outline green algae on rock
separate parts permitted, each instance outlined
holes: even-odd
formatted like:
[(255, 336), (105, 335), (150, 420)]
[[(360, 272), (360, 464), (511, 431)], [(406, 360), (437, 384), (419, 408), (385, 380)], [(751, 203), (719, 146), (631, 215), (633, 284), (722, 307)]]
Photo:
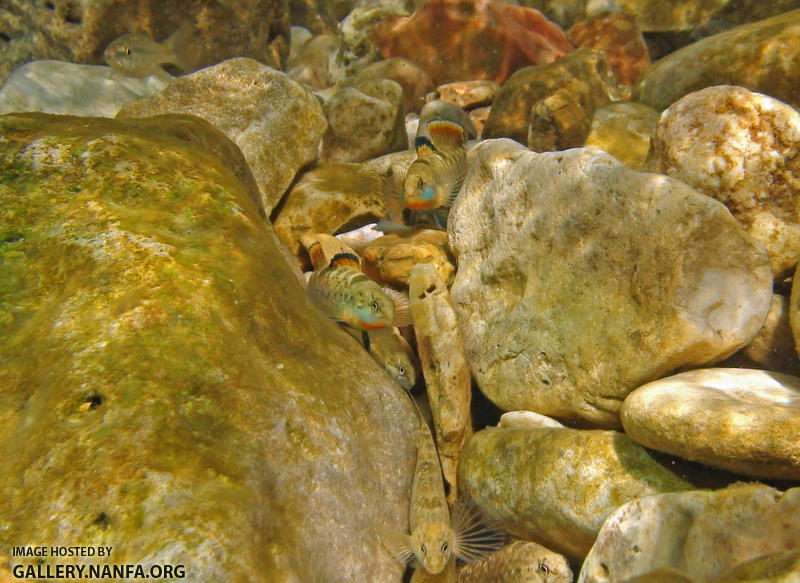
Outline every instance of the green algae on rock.
[(406, 396), (353, 341), (311, 306), (253, 197), (255, 184), (246, 184), (229, 169), (237, 162), (215, 152), (238, 150), (208, 124), (195, 118), (166, 116), (140, 120), (104, 120), (27, 114), (0, 117), (0, 424), (0, 555), (10, 555), (11, 545), (114, 545), (113, 564), (184, 564), (188, 580), (227, 582), (309, 581), (397, 581), (401, 572), (368, 532), (377, 522), (404, 529), (413, 461), (413, 413)]

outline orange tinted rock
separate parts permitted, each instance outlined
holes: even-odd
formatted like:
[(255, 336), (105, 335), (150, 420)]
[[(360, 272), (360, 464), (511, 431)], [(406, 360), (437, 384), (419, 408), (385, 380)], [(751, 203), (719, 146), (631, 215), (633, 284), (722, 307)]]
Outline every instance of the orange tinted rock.
[(561, 28), (536, 10), (512, 5), (494, 0), (430, 0), (411, 16), (394, 18), (377, 25), (373, 30), (373, 37), (384, 58), (401, 57), (411, 60), (428, 72), (436, 84), (467, 79), (489, 79), (502, 84), (518, 67), (550, 63), (571, 50), (572, 46)]
[(650, 68), (650, 62), (646, 45), (641, 32), (637, 27), (633, 16), (621, 13), (615, 13), (577, 22), (567, 33), (570, 41), (577, 47), (594, 49), (605, 53), (610, 66), (622, 84), (632, 85), (639, 77)]

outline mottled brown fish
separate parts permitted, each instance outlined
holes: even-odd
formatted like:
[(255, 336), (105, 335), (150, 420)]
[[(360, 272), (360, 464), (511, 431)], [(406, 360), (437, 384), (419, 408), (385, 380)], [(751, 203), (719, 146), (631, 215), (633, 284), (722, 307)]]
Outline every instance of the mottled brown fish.
[(104, 60), (112, 68), (126, 75), (134, 77), (141, 77), (164, 72), (160, 65), (167, 64), (174, 64), (184, 71), (189, 69), (187, 54), (191, 29), (190, 25), (184, 24), (172, 35), (162, 43), (157, 42), (145, 35), (138, 33), (131, 33), (123, 35), (110, 43), (104, 53)]

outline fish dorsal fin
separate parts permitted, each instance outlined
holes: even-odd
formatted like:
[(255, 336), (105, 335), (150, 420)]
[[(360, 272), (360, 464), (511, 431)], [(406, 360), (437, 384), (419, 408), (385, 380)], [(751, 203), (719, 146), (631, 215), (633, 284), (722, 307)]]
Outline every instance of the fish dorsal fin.
[(392, 325), (398, 327), (412, 325), (413, 321), (410, 309), (408, 296), (404, 293), (389, 287), (381, 287), (382, 291), (391, 299), (395, 307)]
[(462, 145), (466, 142), (466, 138), (463, 126), (457, 122), (444, 119), (431, 120), (427, 125), (427, 132), (430, 134), (432, 142), (437, 149), (441, 149), (449, 147), (457, 147)]
[(332, 268), (345, 268), (359, 270), (361, 269), (359, 256), (351, 253), (345, 252), (336, 254), (331, 260), (329, 266)]
[(415, 146), (418, 157), (423, 156), (429, 155), (436, 152), (436, 149), (430, 139), (426, 137), (422, 136), (417, 136), (415, 139)]
[(316, 242), (311, 243), (307, 249), (313, 269), (317, 270), (325, 266), (325, 260), (324, 251), (320, 242), (316, 240)]

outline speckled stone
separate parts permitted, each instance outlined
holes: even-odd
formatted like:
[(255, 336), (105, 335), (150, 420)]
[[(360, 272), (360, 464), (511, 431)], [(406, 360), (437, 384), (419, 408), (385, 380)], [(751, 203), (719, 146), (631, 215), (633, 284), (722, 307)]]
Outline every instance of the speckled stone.
[(659, 60), (640, 78), (634, 99), (661, 111), (685, 95), (709, 86), (725, 84), (740, 86), (769, 95), (796, 107), (800, 106), (800, 10), (794, 10), (765, 20), (739, 26), (693, 43)]
[(364, 249), (364, 269), (372, 278), (387, 284), (403, 287), (408, 286), (412, 268), (419, 263), (428, 263), (434, 266), (438, 275), (449, 288), (455, 275), (454, 261), (447, 246), (447, 233), (439, 230), (421, 229), (414, 231), (391, 233), (372, 242)]
[(573, 583), (573, 574), (566, 559), (562, 555), (555, 553), (536, 543), (524, 541), (514, 541), (482, 561), (463, 565), (457, 572), (457, 583)]
[(467, 110), (486, 105), (490, 105), (500, 88), (500, 85), (492, 81), (486, 80), (472, 80), (470, 81), (460, 81), (441, 85), (436, 88), (436, 93), (439, 100), (453, 104), (465, 110)]
[(340, 48), (341, 42), (335, 34), (322, 34), (312, 38), (299, 49), (296, 55), (291, 55), (289, 66), (287, 73), (290, 78), (314, 90), (321, 90), (333, 85), (334, 79), (331, 70), (331, 64)]
[[(576, 583), (612, 583), (631, 580), (652, 581), (647, 574), (661, 568), (672, 568), (686, 575), (688, 581), (707, 581), (713, 583), (754, 581), (747, 578), (725, 579), (724, 571), (761, 557), (769, 561), (776, 554), (797, 549), (800, 544), (800, 523), (796, 519), (800, 511), (800, 488), (792, 488), (784, 493), (762, 484), (737, 484), (721, 490), (669, 493), (641, 498), (622, 506), (608, 518), (582, 568)], [(773, 563), (774, 570), (781, 571), (782, 565)], [(761, 580), (775, 582), (785, 579), (768, 578)]]
[(360, 162), (407, 148), (408, 138), (405, 130), (402, 87), (396, 82), (386, 79), (364, 82), (355, 87), (345, 87), (335, 92), (324, 106), (329, 125), (324, 137), (320, 156), (321, 160), (332, 162)]
[(686, 459), (751, 477), (800, 480), (800, 443), (796, 437), (800, 431), (800, 378), (782, 374), (750, 369), (711, 368), (686, 372), (651, 382), (635, 390), (624, 401), (620, 415), (623, 426), (630, 437), (644, 446)]
[(738, 564), (714, 579), (713, 583), (800, 583), (800, 549), (793, 550), (781, 551), (758, 557)]
[(482, 138), (509, 137), (523, 144), (533, 142), (538, 150), (563, 149), (582, 145), (589, 131), (592, 115), (596, 108), (619, 98), (617, 83), (603, 54), (582, 48), (549, 65), (523, 68), (516, 72), (502, 86), (492, 105), (490, 115), (482, 131)]
[(640, 497), (667, 492), (693, 489), (692, 485), (651, 458), (645, 449), (620, 432), (597, 430), (579, 430), (564, 428), (516, 429), (487, 428), (474, 434), (463, 449), (458, 480), (463, 491), (471, 497), (486, 516), (516, 537), (537, 542), (578, 562), (589, 552), (606, 517), (623, 504)]
[(404, 113), (418, 112), (423, 104), (423, 97), (433, 89), (433, 83), (429, 75), (422, 69), (411, 61), (401, 58), (390, 58), (378, 61), (367, 66), (357, 75), (353, 82), (355, 86), (366, 81), (381, 79), (387, 79), (397, 82), (403, 89)]
[(677, 178), (702, 192), (723, 202), (751, 235), (767, 247), (776, 281), (782, 279), (792, 271), (800, 258), (800, 114), (790, 106), (768, 96), (731, 86), (714, 86), (687, 95), (663, 112), (658, 123), (646, 169)]
[[(244, 182), (231, 170), (246, 163), (236, 146), (206, 122), (190, 116), (167, 116), (139, 121), (27, 115), (0, 116), (0, 338), (0, 475), (0, 547), (69, 545), (82, 547), (113, 546), (113, 556), (91, 563), (186, 565), (187, 580), (226, 583), (290, 581), (399, 581), (403, 569), (383, 552), (371, 529), (378, 523), (403, 531), (406, 523), (415, 452), (411, 441), (417, 418), (406, 395), (339, 327), (314, 309), (259, 208), (257, 190), (251, 176)], [(36, 561), (36, 557), (14, 558), (1, 569)], [(46, 557), (49, 566), (82, 560)]]
[(689, 30), (702, 25), (718, 11), (727, 4), (730, 0), (672, 0), (668, 2), (657, 0), (612, 0), (609, 4), (616, 10), (633, 16), (637, 25), (644, 32), (657, 32)]
[(320, 103), (304, 89), (285, 74), (248, 58), (235, 58), (177, 79), (159, 95), (139, 100), (122, 108), (118, 117), (144, 117), (167, 113), (191, 114), (204, 119), (217, 127), (239, 146), (249, 165), (261, 193), (262, 203), (268, 213), (272, 211), (291, 183), (297, 171), (317, 157), (319, 143), (327, 125)]
[(599, 149), (580, 148), (554, 153), (536, 154), (509, 140), (482, 141), (448, 219), (448, 235), (458, 268), (451, 292), (472, 371), (482, 392), (504, 410), (527, 409), (546, 415), (617, 428), (620, 403), (631, 390), (679, 367), (699, 366), (723, 359), (748, 343), (757, 334), (768, 312), (772, 295), (772, 277), (765, 248), (746, 234), (722, 204), (669, 177), (633, 171)]
[(614, 102), (596, 110), (591, 122), (591, 128), (585, 142), (585, 146), (595, 147), (604, 150), (634, 170), (641, 170), (644, 166), (649, 152), (651, 139), (657, 126), (659, 114), (654, 110), (644, 105), (631, 102)]
[(365, 224), (385, 216), (381, 181), (377, 173), (364, 168), (359, 164), (324, 163), (303, 174), (287, 195), (273, 218), (275, 232), (303, 267), (308, 267), (307, 256), (299, 240), (303, 235), (315, 233), (332, 234), (347, 230), (346, 226), (358, 223)]
[(0, 114), (35, 111), (45, 113), (94, 117), (114, 117), (122, 106), (137, 99), (157, 94), (165, 88), (169, 81), (169, 75), (160, 76), (154, 75), (143, 78), (134, 78), (120, 73), (106, 66), (84, 65), (49, 60), (29, 62), (15, 70), (0, 87)]

